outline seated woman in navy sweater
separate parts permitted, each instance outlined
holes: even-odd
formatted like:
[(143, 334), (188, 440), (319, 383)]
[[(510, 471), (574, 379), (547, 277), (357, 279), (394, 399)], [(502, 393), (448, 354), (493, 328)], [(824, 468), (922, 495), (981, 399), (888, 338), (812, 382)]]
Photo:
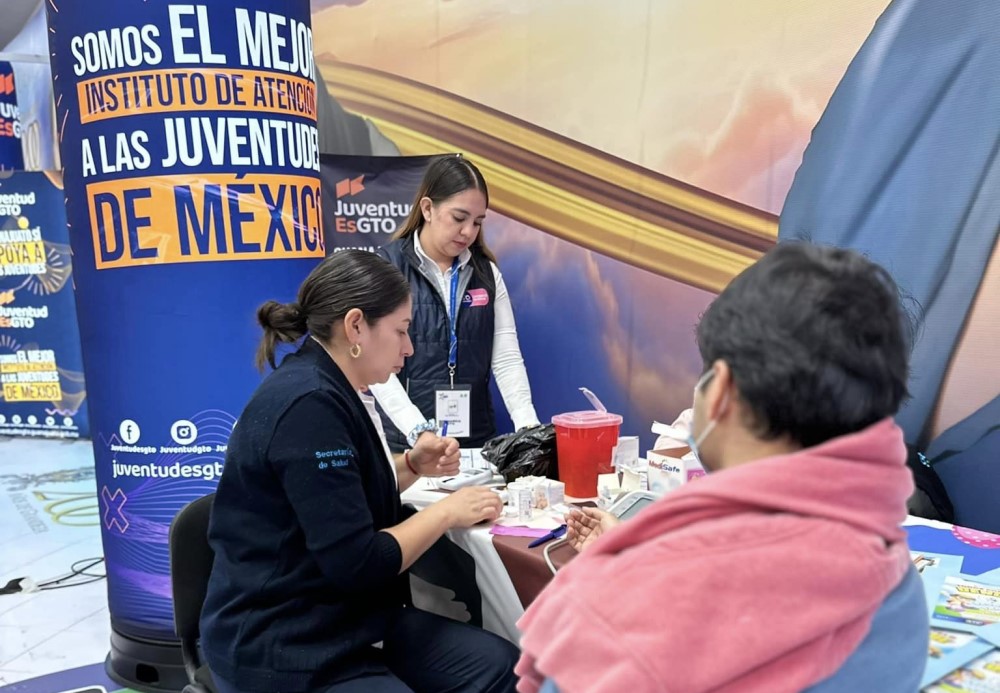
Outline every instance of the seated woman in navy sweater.
[(449, 529), (495, 519), (502, 509), (498, 496), (486, 488), (466, 488), (407, 518), (398, 495), (420, 476), (453, 473), (458, 469), (458, 444), (454, 440), (423, 436), (414, 449), (396, 459), (389, 453), (368, 386), (388, 379), (413, 351), (408, 332), (411, 314), (410, 288), (400, 271), (374, 254), (345, 250), (326, 259), (302, 284), (295, 303), (266, 302), (257, 313), (264, 332), (257, 363), (274, 365), (277, 342), (304, 342), (262, 382), (235, 426), (214, 504), (209, 535), (216, 556), (201, 622), (202, 648), (221, 692), (379, 692), (514, 691), (515, 646), (483, 630), (414, 609), (409, 603), (407, 568)]

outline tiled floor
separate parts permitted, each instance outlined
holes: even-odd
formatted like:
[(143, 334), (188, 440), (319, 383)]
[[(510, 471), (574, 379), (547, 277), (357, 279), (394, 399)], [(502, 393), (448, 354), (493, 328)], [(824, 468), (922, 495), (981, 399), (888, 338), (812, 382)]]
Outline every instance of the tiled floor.
[[(0, 587), (16, 577), (29, 576), (37, 582), (66, 575), (75, 561), (102, 556), (92, 450), (89, 441), (72, 443), (34, 440), (0, 439)], [(0, 595), (0, 686), (63, 670), (102, 661), (108, 652), (110, 629), (105, 580), (94, 583), (62, 589), (24, 594)], [(103, 564), (92, 568), (92, 572), (103, 573)]]

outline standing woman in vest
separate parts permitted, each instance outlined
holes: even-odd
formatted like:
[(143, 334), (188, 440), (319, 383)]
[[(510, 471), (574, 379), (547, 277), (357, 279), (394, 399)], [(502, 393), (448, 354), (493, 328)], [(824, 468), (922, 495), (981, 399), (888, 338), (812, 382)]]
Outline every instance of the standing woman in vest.
[(386, 432), (393, 451), (415, 445), (420, 434), (439, 431), (435, 421), (448, 424), (447, 436), (458, 439), (464, 447), (478, 447), (497, 434), (489, 385), (491, 374), (496, 377), (498, 387), (516, 429), (539, 425), (519, 344), (509, 295), (492, 253), (485, 243), (482, 226), (489, 202), (488, 186), (478, 168), (460, 155), (447, 155), (435, 159), (425, 174), (407, 221), (380, 253), (402, 271), (411, 285), (414, 318), (410, 329), (415, 351), (397, 377), (393, 376), (384, 384), (371, 387), (374, 395), (398, 432)]
[(409, 286), (398, 270), (372, 253), (354, 250), (327, 257), (305, 280), (294, 303), (266, 302), (257, 313), (264, 332), (257, 363), (275, 365), (278, 342), (301, 343), (257, 388), (230, 437), (225, 466), (213, 504), (209, 536), (215, 559), (201, 616), (201, 646), (219, 693), (514, 693), (516, 648), (506, 640), (478, 628), (415, 609), (410, 605), (408, 567), (448, 530), (497, 518), (501, 509), (498, 495), (483, 487), (464, 488), (416, 514), (404, 512), (399, 495), (422, 474), (454, 473), (458, 467), (458, 447), (453, 440), (442, 456), (435, 438), (425, 438), (404, 458), (390, 457), (373, 399), (364, 392), (370, 382), (383, 381), (413, 352), (408, 333), (411, 307)]

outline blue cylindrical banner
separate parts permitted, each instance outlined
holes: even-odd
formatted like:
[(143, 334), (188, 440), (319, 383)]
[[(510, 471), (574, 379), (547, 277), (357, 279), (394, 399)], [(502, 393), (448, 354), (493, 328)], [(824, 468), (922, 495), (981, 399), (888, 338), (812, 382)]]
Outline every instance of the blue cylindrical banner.
[(21, 128), (16, 91), (14, 69), (8, 61), (0, 61), (0, 171), (22, 170), (24, 166), (23, 150), (21, 140)]
[(111, 617), (117, 632), (152, 639), (174, 639), (167, 541), (169, 524), (181, 506), (215, 488), (235, 418), (260, 379), (252, 365), (256, 339), (255, 308), (269, 297), (292, 300), (299, 283), (324, 254), (313, 54), (309, 0), (215, 0), (199, 4), (176, 4), (161, 0), (124, 0), (112, 3), (51, 0), (47, 2), (68, 222), (75, 266), (78, 310), (96, 460)]
[(0, 436), (27, 436), (71, 439), (90, 436), (85, 401), (86, 395), (73, 290), (73, 271), (59, 174), (23, 171), (0, 173), (0, 383)]

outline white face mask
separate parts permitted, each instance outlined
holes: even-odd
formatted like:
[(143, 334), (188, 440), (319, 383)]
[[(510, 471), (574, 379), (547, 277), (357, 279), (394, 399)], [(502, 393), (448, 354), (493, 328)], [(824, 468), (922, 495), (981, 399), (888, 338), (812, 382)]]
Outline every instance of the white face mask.
[[(689, 433), (686, 441), (698, 463), (703, 467), (705, 466), (700, 456), (699, 448), (718, 423), (714, 418), (708, 422), (705, 428), (697, 438), (694, 437)], [(698, 381), (694, 389), (695, 394), (716, 375), (714, 369), (704, 373)]]

